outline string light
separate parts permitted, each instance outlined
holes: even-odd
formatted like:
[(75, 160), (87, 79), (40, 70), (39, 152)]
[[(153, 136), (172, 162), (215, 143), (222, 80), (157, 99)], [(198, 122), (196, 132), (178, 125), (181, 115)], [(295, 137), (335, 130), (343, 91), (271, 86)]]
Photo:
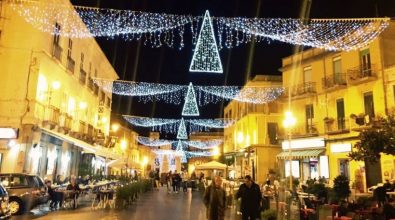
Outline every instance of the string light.
[(178, 140), (176, 148), (176, 152), (183, 152), (184, 149), (183, 144), (181, 140)]
[(189, 141), (183, 141), (183, 143), (191, 147), (192, 147), (205, 150), (210, 149), (212, 149), (219, 145), (223, 143), (223, 140), (219, 139), (212, 139), (214, 140), (200, 141), (191, 140)]
[(147, 137), (137, 136), (136, 140), (141, 144), (147, 146), (153, 147), (157, 147), (161, 146), (170, 145), (174, 143), (175, 143), (175, 141), (160, 139), (152, 139)]
[(182, 112), (182, 116), (199, 116), (199, 112), (196, 100), (196, 97), (192, 82), (190, 83), (188, 87), (188, 91), (186, 97), (185, 96), (185, 101)]
[(210, 157), (215, 155), (210, 151), (202, 151), (198, 152), (192, 151), (185, 151), (185, 154), (187, 158), (200, 157)]
[(145, 127), (152, 127), (152, 131), (158, 131), (168, 133), (173, 133), (177, 132), (178, 139), (187, 139), (187, 135), (185, 123), (189, 124), (189, 133), (196, 132), (205, 131), (209, 128), (214, 128), (219, 129), (226, 128), (230, 126), (234, 123), (234, 119), (188, 119), (184, 120), (183, 118), (179, 119), (173, 119), (153, 118), (143, 117), (128, 115), (123, 115), (124, 119), (134, 126)]
[[(274, 40), (292, 44), (319, 48), (327, 50), (338, 50), (347, 51), (362, 48), (374, 40), (389, 24), (390, 18), (329, 19), (310, 19), (307, 24), (304, 20), (298, 19), (268, 18), (215, 17), (209, 18), (208, 11), (204, 17), (200, 16), (178, 15), (159, 13), (137, 12), (136, 11), (77, 6), (38, 1), (22, 0), (8, 0), (7, 3), (34, 27), (44, 32), (72, 38), (102, 37), (111, 38), (119, 36), (127, 40), (139, 40), (144, 37), (144, 44), (154, 47), (167, 46), (181, 49), (184, 45), (184, 36), (185, 30), (190, 30), (192, 35), (192, 42), (195, 42), (197, 33), (196, 28), (201, 19), (213, 22), (207, 22), (209, 28), (202, 28), (201, 33), (205, 30), (214, 32), (218, 41), (218, 49), (235, 47), (252, 41), (259, 42), (268, 42)], [(61, 30), (55, 30), (54, 21), (61, 25)], [(216, 28), (212, 28), (215, 23)], [(211, 37), (212, 41), (216, 39)]]
[(188, 136), (186, 130), (185, 123), (183, 118), (181, 118), (181, 122), (180, 120), (178, 131), (177, 134), (177, 139), (188, 139)]
[(221, 60), (219, 54), (214, 31), (211, 18), (208, 10), (206, 10), (195, 49), (189, 70), (191, 72), (198, 72), (219, 73), (223, 73), (223, 70)]
[[(189, 86), (172, 84), (144, 83), (140, 83), (128, 81), (117, 81), (102, 79), (94, 79), (94, 82), (108, 92), (120, 95), (129, 96), (136, 96), (140, 97), (140, 100), (144, 102), (161, 100), (167, 103), (180, 104), (183, 96), (186, 103), (189, 99), (188, 111), (193, 112), (198, 112), (198, 109), (194, 111), (195, 105), (192, 100), (195, 100), (193, 96), (196, 96), (195, 89), (197, 90), (197, 98), (199, 106), (206, 105), (212, 103), (217, 103), (223, 100), (235, 100), (248, 103), (261, 104), (267, 103), (275, 100), (284, 93), (284, 88), (280, 87), (254, 86), (247, 86), (243, 87), (235, 86), (195, 86), (191, 84)], [(188, 91), (193, 91), (189, 93), (193, 95), (188, 95)]]

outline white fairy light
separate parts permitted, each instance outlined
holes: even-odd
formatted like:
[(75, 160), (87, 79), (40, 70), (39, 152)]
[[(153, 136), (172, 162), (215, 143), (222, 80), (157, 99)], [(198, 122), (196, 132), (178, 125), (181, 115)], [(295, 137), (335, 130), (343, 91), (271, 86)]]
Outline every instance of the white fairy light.
[(199, 112), (196, 100), (196, 97), (192, 82), (190, 83), (188, 87), (187, 95), (186, 95), (184, 104), (182, 112), (182, 116), (199, 116)]
[(214, 140), (200, 141), (191, 140), (187, 141), (183, 141), (183, 143), (191, 147), (207, 150), (208, 149), (212, 149), (223, 143), (223, 140), (219, 139), (212, 139)]
[(138, 136), (137, 136), (136, 140), (141, 144), (147, 146), (153, 147), (157, 147), (161, 146), (170, 145), (174, 143), (175, 143), (175, 141), (160, 139), (154, 139), (146, 137)]
[(200, 157), (210, 157), (215, 155), (210, 151), (185, 151), (185, 154), (187, 158)]
[(219, 54), (214, 31), (211, 18), (208, 10), (206, 10), (203, 22), (200, 31), (195, 49), (189, 70), (191, 72), (197, 72), (218, 73), (223, 73), (223, 70), (221, 60)]
[(186, 103), (190, 102), (184, 106), (183, 111), (191, 113), (199, 112), (194, 110), (195, 106), (193, 96), (196, 96), (195, 89), (197, 90), (197, 99), (200, 106), (219, 102), (223, 100), (235, 100), (248, 103), (261, 104), (267, 103), (275, 100), (284, 93), (284, 88), (280, 87), (253, 86), (238, 87), (240, 86), (194, 86), (190, 84), (189, 86), (173, 84), (166, 84), (126, 81), (99, 79), (94, 79), (94, 82), (104, 90), (119, 95), (139, 97), (141, 101), (145, 102), (152, 101), (163, 101), (167, 103), (180, 104), (183, 96)]
[(187, 135), (185, 123), (189, 124), (190, 133), (195, 132), (205, 131), (211, 128), (219, 129), (226, 128), (234, 124), (234, 119), (188, 119), (184, 120), (183, 118), (179, 119), (173, 119), (153, 118), (143, 117), (128, 115), (123, 115), (124, 119), (134, 126), (145, 127), (152, 127), (152, 130), (157, 131), (168, 133), (173, 133), (177, 132), (177, 139), (187, 139)]
[(188, 135), (186, 130), (185, 123), (183, 118), (181, 118), (181, 122), (180, 120), (178, 131), (177, 134), (177, 139), (188, 139)]
[[(197, 33), (197, 24), (202, 21), (202, 16), (178, 15), (159, 13), (153, 13), (90, 7), (76, 6), (69, 4), (59, 4), (46, 1), (16, 0), (5, 1), (23, 18), (34, 27), (44, 32), (72, 38), (103, 37), (111, 38), (119, 36), (127, 40), (139, 39), (144, 38), (144, 44), (148, 44), (155, 48), (165, 45), (172, 47), (182, 48), (184, 44), (183, 37), (185, 30), (190, 30), (192, 34), (192, 42), (195, 42)], [(389, 25), (390, 18), (363, 18), (341, 19), (310, 19), (307, 23), (300, 19), (268, 18), (215, 17), (211, 17), (207, 22), (209, 28), (202, 28), (202, 31), (206, 30), (210, 33), (216, 30), (215, 34), (218, 39), (218, 50), (224, 47), (230, 48), (253, 41), (260, 42), (274, 40), (299, 45), (319, 48), (327, 50), (339, 50), (346, 51), (359, 49), (369, 44)], [(54, 26), (55, 22), (61, 25), (61, 30), (55, 30)], [(212, 28), (214, 23), (217, 28)]]

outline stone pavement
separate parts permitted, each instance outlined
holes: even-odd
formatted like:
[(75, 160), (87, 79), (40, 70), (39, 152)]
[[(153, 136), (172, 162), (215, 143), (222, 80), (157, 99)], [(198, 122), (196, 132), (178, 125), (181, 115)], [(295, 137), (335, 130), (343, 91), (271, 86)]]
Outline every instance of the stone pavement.
[[(65, 210), (50, 212), (45, 215), (23, 216), (18, 217), (17, 219), (29, 219), (33, 218), (43, 220), (56, 220), (60, 219), (71, 220), (86, 220), (90, 219), (99, 220), (114, 220), (118, 219), (139, 220), (168, 220), (205, 220), (205, 207), (202, 202), (201, 192), (187, 192), (189, 193), (167, 194), (165, 186), (158, 191), (149, 192), (141, 196), (141, 198), (127, 210), (93, 210), (89, 207), (79, 208), (76, 210)], [(234, 220), (242, 219), (234, 213), (236, 209), (232, 208), (227, 209), (225, 219)]]

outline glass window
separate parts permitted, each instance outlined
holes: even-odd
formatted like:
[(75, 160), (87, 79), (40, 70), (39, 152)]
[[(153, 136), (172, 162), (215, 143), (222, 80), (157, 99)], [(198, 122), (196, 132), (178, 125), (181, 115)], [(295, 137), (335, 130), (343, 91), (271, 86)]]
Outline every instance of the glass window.
[(344, 99), (342, 98), (336, 100), (337, 116), (338, 129), (340, 130), (344, 130), (345, 128), (345, 114), (344, 103)]
[(71, 39), (69, 39), (68, 44), (68, 46), (67, 57), (71, 58), (72, 50), (73, 43)]
[(303, 69), (304, 83), (312, 82), (312, 70), (311, 66), (307, 66), (309, 67), (306, 67)]
[(54, 43), (55, 45), (59, 45), (60, 41), (60, 34), (61, 28), (60, 24), (56, 22), (54, 28)]
[(0, 181), (1, 181), (3, 186), (8, 187), (26, 187), (28, 186), (28, 182), (26, 177), (25, 176), (21, 176), (18, 175), (14, 176), (0, 176)]
[(277, 138), (278, 124), (276, 123), (269, 123), (267, 124), (268, 128), (268, 133), (270, 144), (278, 144), (278, 136)]
[(342, 175), (343, 175), (349, 178), (350, 174), (349, 176), (349, 160), (347, 159), (340, 159), (339, 162), (339, 174)]
[(373, 117), (374, 117), (375, 113), (374, 112), (374, 108), (373, 93), (371, 92), (366, 92), (368, 93), (364, 93), (364, 104), (365, 114), (370, 116)]
[(360, 51), (361, 67), (361, 73), (362, 77), (371, 76), (371, 65), (370, 52), (369, 48), (367, 48)]

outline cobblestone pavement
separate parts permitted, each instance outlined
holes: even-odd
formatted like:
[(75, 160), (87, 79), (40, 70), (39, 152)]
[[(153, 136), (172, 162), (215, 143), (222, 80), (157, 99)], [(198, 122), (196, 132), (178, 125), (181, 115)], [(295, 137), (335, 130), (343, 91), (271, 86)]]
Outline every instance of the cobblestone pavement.
[[(89, 207), (79, 208), (75, 210), (63, 210), (52, 212), (46, 212), (20, 216), (12, 219), (29, 219), (56, 220), (60, 219), (71, 220), (86, 220), (90, 219), (99, 220), (115, 220), (119, 219), (138, 220), (185, 220), (205, 220), (205, 207), (202, 202), (201, 193), (188, 191), (188, 193), (181, 192), (176, 194), (168, 194), (165, 188), (162, 188), (158, 191), (149, 192), (144, 195), (134, 204), (129, 209), (120, 211), (116, 210), (93, 210)], [(232, 208), (227, 209), (225, 219), (234, 220), (242, 219), (234, 213), (236, 209)]]

